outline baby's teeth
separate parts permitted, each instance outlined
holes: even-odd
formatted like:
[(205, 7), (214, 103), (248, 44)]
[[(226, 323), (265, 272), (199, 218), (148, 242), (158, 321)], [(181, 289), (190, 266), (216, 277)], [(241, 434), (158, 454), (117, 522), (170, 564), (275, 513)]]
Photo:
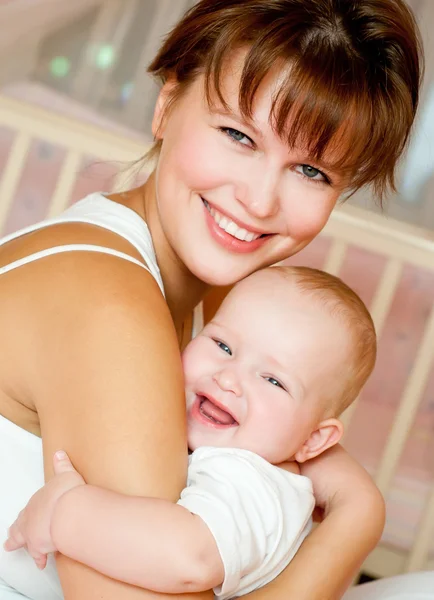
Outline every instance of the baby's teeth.
[(256, 234), (252, 232), (248, 232), (245, 238), (245, 241), (250, 242), (254, 240), (254, 239), (258, 237), (257, 234)]

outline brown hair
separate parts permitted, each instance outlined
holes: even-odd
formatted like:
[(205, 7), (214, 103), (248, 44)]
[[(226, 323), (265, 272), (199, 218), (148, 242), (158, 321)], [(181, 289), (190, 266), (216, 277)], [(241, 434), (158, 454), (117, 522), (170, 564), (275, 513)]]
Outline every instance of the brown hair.
[[(349, 191), (354, 191), (367, 184), (372, 184), (380, 200), (388, 188), (395, 189), (395, 172), (396, 164), (406, 145), (417, 108), (422, 70), (422, 52), (419, 34), (413, 15), (403, 0), (200, 0), (185, 16), (171, 32), (148, 70), (163, 83), (172, 75), (178, 83), (173, 100), (200, 74), (204, 74), (208, 102), (214, 91), (221, 102), (226, 105), (221, 90), (221, 76), (226, 62), (235, 50), (243, 48), (247, 50), (240, 86), (239, 105), (244, 118), (250, 118), (256, 91), (266, 75), (274, 65), (282, 65), (284, 76), (270, 116), (273, 127), (290, 145), (301, 144), (309, 151), (313, 159), (320, 160), (333, 141), (333, 150), (339, 150), (331, 166), (349, 174)], [(160, 150), (157, 143), (154, 154)]]
[(270, 268), (266, 271), (278, 274), (293, 282), (302, 291), (311, 295), (317, 300), (335, 317), (344, 321), (352, 335), (354, 352), (348, 357), (347, 368), (342, 368), (342, 392), (340, 397), (332, 398), (329, 407), (332, 414), (340, 414), (356, 399), (373, 370), (376, 359), (377, 345), (375, 327), (370, 314), (364, 303), (356, 293), (339, 278), (323, 271), (307, 267), (279, 266)]

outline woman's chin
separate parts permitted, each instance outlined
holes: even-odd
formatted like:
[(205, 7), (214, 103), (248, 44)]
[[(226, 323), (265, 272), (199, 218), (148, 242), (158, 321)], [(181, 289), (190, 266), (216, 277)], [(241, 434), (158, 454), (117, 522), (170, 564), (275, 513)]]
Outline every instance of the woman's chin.
[(283, 246), (277, 247), (278, 240), (276, 236), (270, 236), (268, 240), (263, 243), (261, 247), (250, 252), (231, 250), (222, 247), (208, 235), (198, 235), (195, 240), (192, 231), (189, 240), (194, 239), (194, 243), (190, 243), (187, 251), (180, 255), (189, 270), (195, 277), (209, 286), (217, 287), (231, 286), (255, 272), (261, 269), (272, 265), (286, 258), (293, 253), (294, 242), (290, 240)]
[(234, 285), (246, 277), (251, 274), (250, 272), (232, 276), (233, 277), (228, 277), (228, 275), (224, 273), (220, 274), (207, 272), (202, 274), (200, 278), (207, 286), (214, 287), (229, 287)]
[(192, 265), (191, 272), (200, 280), (210, 287), (225, 287), (233, 285), (255, 272), (269, 265), (264, 264), (250, 265), (239, 265), (237, 269), (229, 260), (227, 261), (213, 261)]

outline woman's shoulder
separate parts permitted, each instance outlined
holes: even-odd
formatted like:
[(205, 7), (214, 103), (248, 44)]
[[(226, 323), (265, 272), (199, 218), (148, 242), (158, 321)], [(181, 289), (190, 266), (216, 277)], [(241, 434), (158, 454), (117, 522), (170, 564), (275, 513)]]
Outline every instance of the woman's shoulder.
[[(21, 404), (30, 395), (28, 402), (38, 414), (43, 407), (64, 406), (80, 395), (90, 411), (91, 402), (110, 380), (113, 394), (120, 398), (120, 389), (132, 402), (138, 396), (130, 389), (133, 384), (145, 386), (148, 370), (160, 368), (155, 359), (156, 353), (166, 357), (167, 365), (176, 367), (178, 359), (177, 340), (168, 306), (157, 281), (144, 267), (143, 257), (128, 241), (112, 232), (84, 223), (64, 223), (40, 230), (12, 242), (0, 251), (0, 267), (45, 249), (68, 244), (91, 244), (109, 248), (136, 259), (136, 263), (114, 256), (96, 252), (68, 252), (46, 257), (0, 276), (0, 321), (3, 343), (8, 349), (7, 369), (0, 365), (0, 388), (14, 389)], [(98, 387), (89, 386), (89, 380), (101, 381)], [(106, 401), (109, 406), (114, 400), (106, 393)]]
[[(104, 256), (110, 255), (110, 263), (121, 263), (119, 268), (128, 270), (127, 262), (139, 264), (150, 272), (164, 294), (163, 283), (157, 262), (150, 231), (141, 215), (130, 208), (99, 193), (94, 193), (73, 205), (62, 214), (33, 225), (0, 240), (0, 284), (5, 283), (1, 276), (5, 273), (11, 273), (10, 281), (23, 279), (30, 270), (50, 273), (68, 270), (70, 276), (74, 277), (74, 263), (79, 264), (79, 274), (83, 276), (87, 270), (92, 270), (92, 263), (108, 261)], [(22, 269), (32, 262), (32, 268)]]
[[(16, 240), (16, 247), (10, 249), (7, 262), (25, 260), (33, 256), (38, 259), (0, 277), (0, 287), (8, 285), (10, 292), (27, 289), (29, 298), (33, 298), (36, 319), (53, 319), (54, 315), (65, 317), (72, 312), (76, 315), (98, 317), (97, 321), (109, 310), (111, 314), (127, 312), (131, 319), (137, 319), (140, 315), (145, 316), (167, 309), (161, 277), (154, 264), (147, 260), (139, 250), (126, 239), (112, 231), (85, 223), (64, 222), (36, 232), (28, 239)], [(0, 252), (2, 264), (4, 259)]]
[[(136, 246), (119, 234), (108, 229), (85, 222), (59, 222), (15, 239), (0, 247), (0, 322), (5, 340), (9, 329), (11, 341), (19, 330), (22, 356), (27, 346), (31, 356), (37, 351), (51, 360), (61, 361), (61, 357), (49, 351), (56, 343), (53, 338), (58, 335), (58, 343), (74, 344), (78, 328), (104, 340), (107, 345), (120, 344), (119, 330), (131, 332), (128, 339), (145, 342), (147, 335), (170, 335), (174, 326), (163, 294), (161, 277), (157, 267), (157, 273), (150, 271), (148, 262)], [(115, 255), (97, 251), (74, 251), (49, 254), (50, 249), (70, 246), (99, 248), (111, 250)], [(2, 270), (14, 263), (18, 265), (16, 269), (1, 274)], [(29, 256), (40, 257), (30, 264), (25, 263)], [(50, 347), (50, 338), (54, 345)]]

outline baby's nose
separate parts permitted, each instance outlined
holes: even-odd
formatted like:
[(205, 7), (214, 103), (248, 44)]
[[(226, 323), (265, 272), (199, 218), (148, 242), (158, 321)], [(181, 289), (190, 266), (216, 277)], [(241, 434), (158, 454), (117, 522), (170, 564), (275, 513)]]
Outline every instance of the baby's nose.
[(237, 396), (241, 396), (242, 391), (240, 382), (238, 377), (233, 369), (226, 368), (218, 372), (214, 375), (214, 379), (219, 387), (224, 391), (233, 393)]

